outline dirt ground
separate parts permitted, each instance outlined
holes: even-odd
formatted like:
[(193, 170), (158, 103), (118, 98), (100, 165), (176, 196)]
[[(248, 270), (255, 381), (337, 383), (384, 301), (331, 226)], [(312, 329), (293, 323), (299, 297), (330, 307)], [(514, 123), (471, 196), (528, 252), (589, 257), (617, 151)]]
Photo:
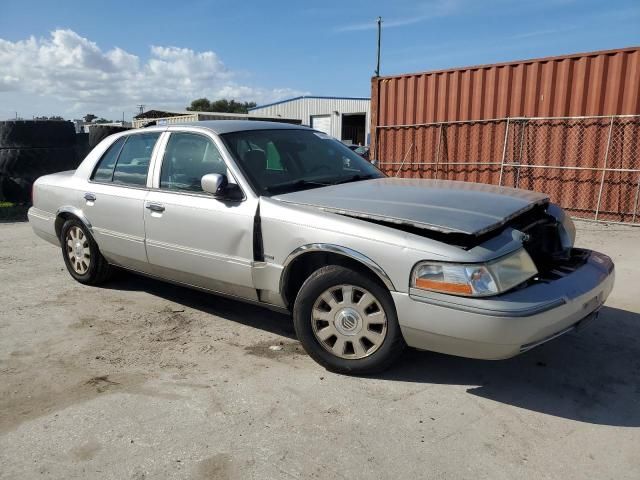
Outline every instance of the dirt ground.
[(64, 269), (60, 251), (34, 236), (26, 223), (0, 224), (0, 479), (60, 478), (69, 479), (129, 479), (192, 478), (196, 479), (349, 478), (640, 479), (640, 287), (636, 276), (640, 270), (640, 228), (580, 223), (577, 244), (606, 252), (617, 262), (617, 284), (598, 322), (579, 334), (570, 334), (516, 358), (498, 362), (470, 360), (411, 350), (391, 371), (374, 378), (354, 378), (332, 374), (319, 367), (301, 350), (287, 316), (125, 273), (101, 289), (76, 284)]

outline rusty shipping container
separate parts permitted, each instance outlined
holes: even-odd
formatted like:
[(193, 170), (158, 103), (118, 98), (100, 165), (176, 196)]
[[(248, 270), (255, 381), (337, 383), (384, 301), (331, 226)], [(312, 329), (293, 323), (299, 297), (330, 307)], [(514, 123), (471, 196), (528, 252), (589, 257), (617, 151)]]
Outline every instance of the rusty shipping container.
[[(376, 78), (372, 78), (372, 152), (387, 173), (408, 177), (453, 179), (505, 185), (547, 192), (551, 197), (576, 215), (588, 217), (600, 209), (600, 219), (637, 221), (639, 179), (635, 169), (640, 169), (640, 152), (638, 148), (640, 126), (638, 117), (613, 121), (608, 115), (640, 115), (640, 47), (629, 48), (455, 69)], [(629, 172), (601, 172), (604, 167), (634, 170)], [(585, 116), (607, 118), (573, 119)]]

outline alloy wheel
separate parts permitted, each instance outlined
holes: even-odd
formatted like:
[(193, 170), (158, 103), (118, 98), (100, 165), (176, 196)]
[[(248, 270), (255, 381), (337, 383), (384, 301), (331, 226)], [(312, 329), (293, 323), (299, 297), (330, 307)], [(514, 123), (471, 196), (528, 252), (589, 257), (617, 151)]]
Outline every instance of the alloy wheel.
[(376, 297), (369, 291), (361, 287), (353, 285), (337, 285), (326, 290), (318, 297), (313, 306), (311, 316), (313, 332), (316, 338), (325, 349), (337, 357), (345, 359), (358, 359), (368, 357), (380, 348), (385, 339), (387, 331), (387, 320), (384, 310)]
[(72, 226), (67, 232), (65, 240), (67, 255), (71, 266), (75, 273), (82, 275), (86, 274), (89, 268), (91, 260), (91, 252), (89, 240), (80, 227), (76, 226)]

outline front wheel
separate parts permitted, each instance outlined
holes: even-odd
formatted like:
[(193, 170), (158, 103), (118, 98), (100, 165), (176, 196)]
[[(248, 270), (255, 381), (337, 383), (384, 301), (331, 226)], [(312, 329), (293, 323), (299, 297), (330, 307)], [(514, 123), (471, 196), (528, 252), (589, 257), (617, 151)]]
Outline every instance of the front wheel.
[(341, 373), (360, 374), (374, 373), (385, 369), (401, 354), (405, 346), (400, 330), (394, 305), (389, 292), (375, 281), (355, 271), (339, 266), (327, 266), (316, 271), (304, 282), (294, 304), (293, 315), (295, 329), (298, 337), (308, 354), (315, 360), (329, 370)]

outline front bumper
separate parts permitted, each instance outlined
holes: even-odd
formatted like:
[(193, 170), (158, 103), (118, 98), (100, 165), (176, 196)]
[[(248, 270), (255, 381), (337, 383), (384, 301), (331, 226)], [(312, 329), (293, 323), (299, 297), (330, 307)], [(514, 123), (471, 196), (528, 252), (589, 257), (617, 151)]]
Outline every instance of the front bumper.
[(589, 252), (586, 263), (564, 277), (545, 283), (539, 282), (520, 289), (491, 298), (465, 298), (413, 290), (408, 293), (392, 292), (402, 333), (408, 345), (420, 349), (435, 351), (465, 357), (487, 359), (509, 358), (550, 340), (584, 323), (583, 321), (595, 315), (612, 290), (615, 276), (613, 263), (609, 257), (597, 252)]

